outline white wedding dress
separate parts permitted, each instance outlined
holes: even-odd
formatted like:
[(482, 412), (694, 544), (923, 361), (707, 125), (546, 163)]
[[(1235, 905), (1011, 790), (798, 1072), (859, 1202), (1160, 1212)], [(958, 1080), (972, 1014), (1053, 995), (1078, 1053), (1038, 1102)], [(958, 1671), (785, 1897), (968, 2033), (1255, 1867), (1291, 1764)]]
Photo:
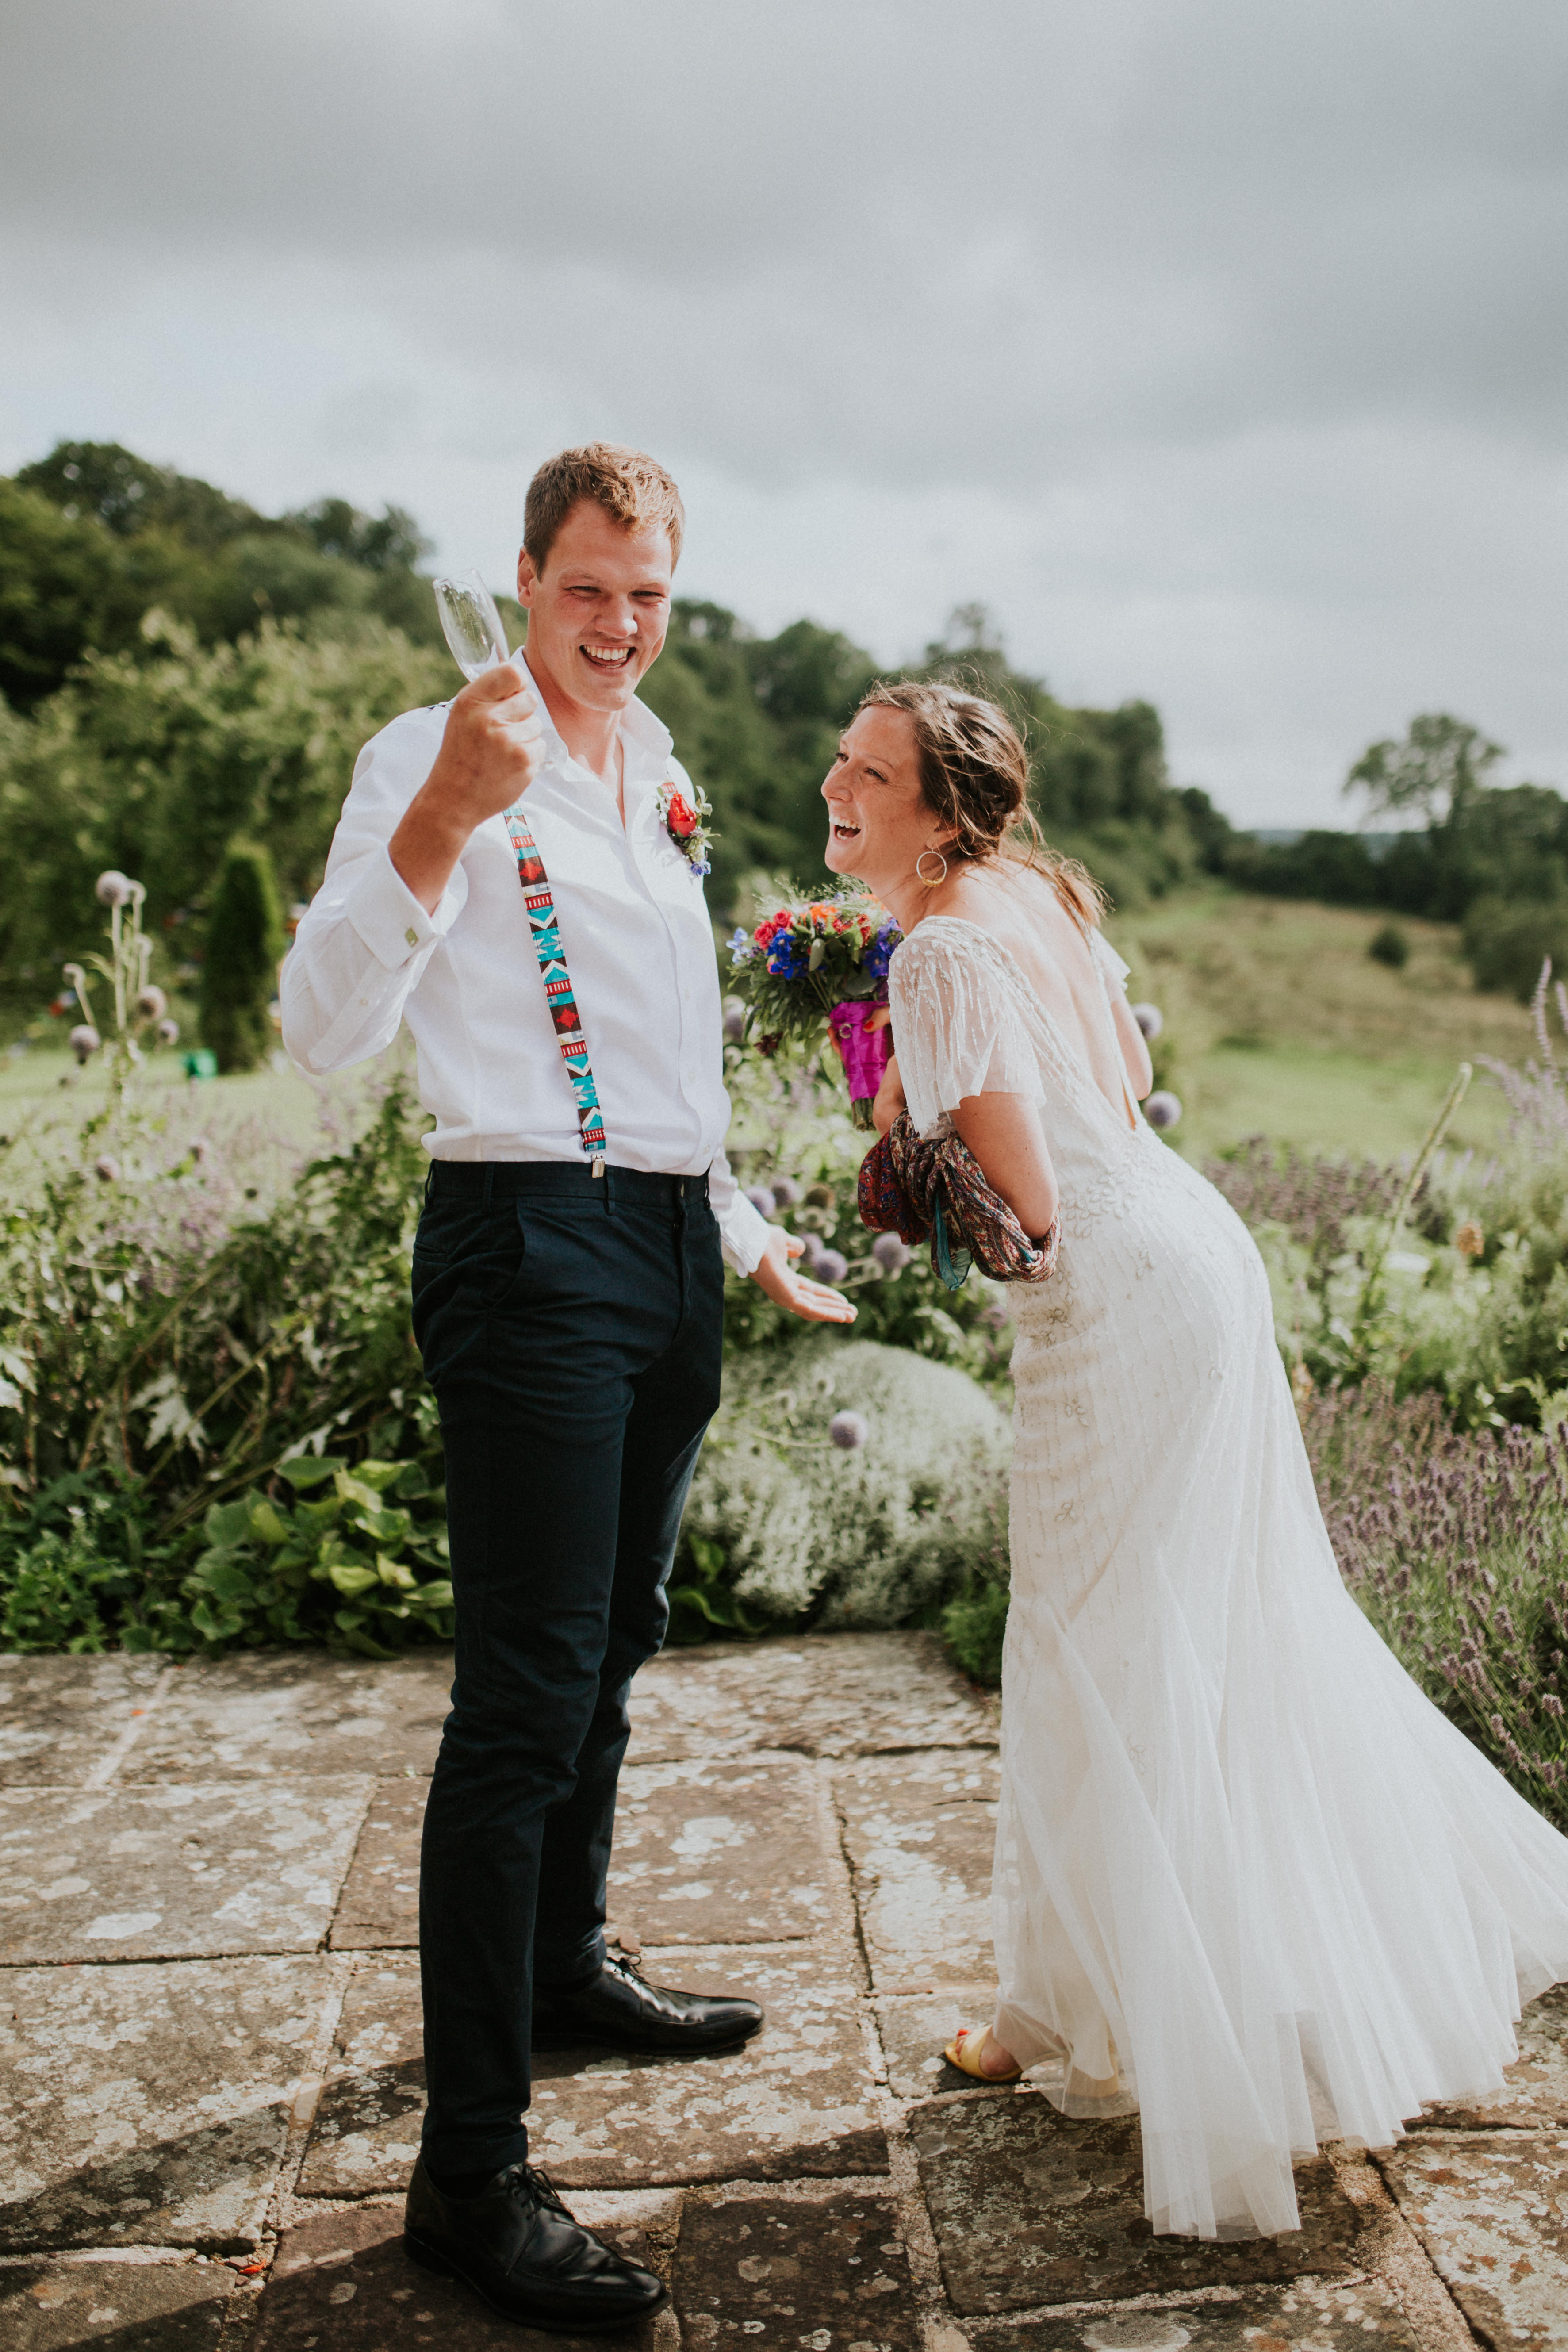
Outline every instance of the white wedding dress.
[[(1113, 1106), (1005, 949), (968, 921), (929, 916), (895, 953), (889, 984), (900, 1071), (911, 1116), (923, 1133), (968, 1094), (1025, 1092), (1037, 1099), (1060, 1186), (1061, 1254), (1050, 1280), (1009, 1294), (1017, 1318), (1011, 1601), (1004, 1661), (1001, 1801), (993, 1894), (1000, 2042), (1026, 2065), (1063, 2059), (1039, 2084), (1069, 2116), (1141, 2112), (1147, 2213), (1156, 2231), (1229, 2237), (1299, 2227), (1290, 2163), (1331, 2137), (1385, 2147), (1424, 2104), (1491, 2092), (1512, 2058), (1521, 2005), (1568, 1974), (1568, 1843), (1521, 1800), (1409, 1679), (1343, 1588), (1323, 1523), (1275, 1336), (1266, 1270), (1229, 1203), (1148, 1128), (1131, 1097)], [(1105, 1023), (1128, 968), (1095, 933)]]

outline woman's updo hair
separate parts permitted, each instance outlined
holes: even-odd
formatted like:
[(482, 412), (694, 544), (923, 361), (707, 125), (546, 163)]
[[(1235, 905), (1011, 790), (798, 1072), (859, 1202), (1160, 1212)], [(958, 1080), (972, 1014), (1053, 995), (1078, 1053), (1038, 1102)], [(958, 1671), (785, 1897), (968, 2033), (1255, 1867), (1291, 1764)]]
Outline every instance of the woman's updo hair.
[(994, 703), (941, 681), (879, 682), (866, 694), (859, 707), (902, 710), (912, 721), (923, 797), (941, 826), (955, 836), (942, 853), (950, 859), (983, 864), (1003, 856), (1043, 870), (1067, 911), (1083, 927), (1098, 922), (1107, 903), (1101, 888), (1079, 861), (1063, 858), (1048, 845), (1028, 804), (1029, 766), (1026, 745), (1016, 727)]

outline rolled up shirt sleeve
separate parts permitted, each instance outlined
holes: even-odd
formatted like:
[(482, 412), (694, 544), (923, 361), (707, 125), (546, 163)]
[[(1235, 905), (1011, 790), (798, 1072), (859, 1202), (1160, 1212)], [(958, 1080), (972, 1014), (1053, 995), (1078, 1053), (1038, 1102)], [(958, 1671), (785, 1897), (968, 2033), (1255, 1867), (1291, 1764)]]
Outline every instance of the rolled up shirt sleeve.
[(419, 904), (392, 863), (387, 845), (402, 815), (428, 773), (440, 740), (440, 713), (420, 711), (393, 723), (361, 751), (330, 856), (325, 881), (308, 909), (282, 967), (280, 985), (284, 1045), (297, 1065), (315, 1075), (341, 1070), (384, 1050), (395, 1035), (406, 1003), (468, 898), (468, 877), (459, 863), (433, 914)]
[(727, 1264), (742, 1276), (750, 1276), (762, 1260), (772, 1228), (741, 1191), (724, 1153), (721, 1151), (710, 1168), (709, 1178), (709, 1200), (720, 1227), (721, 1249)]

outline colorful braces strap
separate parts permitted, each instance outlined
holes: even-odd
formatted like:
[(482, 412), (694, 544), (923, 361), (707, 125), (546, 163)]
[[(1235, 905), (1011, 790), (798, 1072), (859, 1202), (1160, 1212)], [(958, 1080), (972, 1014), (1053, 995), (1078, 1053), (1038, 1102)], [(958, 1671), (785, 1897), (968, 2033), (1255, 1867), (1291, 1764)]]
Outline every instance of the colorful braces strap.
[(519, 809), (508, 810), (504, 819), (514, 853), (548, 1008), (574, 1096), (582, 1145), (596, 1178), (605, 1173), (606, 1143), (603, 1117), (581, 1020), (560, 937), (552, 891), (539, 850)]

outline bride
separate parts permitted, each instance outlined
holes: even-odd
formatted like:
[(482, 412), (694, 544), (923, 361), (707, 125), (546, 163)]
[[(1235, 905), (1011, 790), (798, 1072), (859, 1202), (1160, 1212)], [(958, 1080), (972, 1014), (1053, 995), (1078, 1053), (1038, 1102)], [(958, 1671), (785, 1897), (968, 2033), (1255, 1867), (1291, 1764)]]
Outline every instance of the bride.
[(895, 1055), (875, 1113), (883, 1130), (905, 1106), (921, 1133), (949, 1119), (1033, 1237), (1060, 1219), (1060, 1257), (1051, 1280), (1017, 1288), (1011, 1601), (1005, 1654), (1001, 1801), (992, 1897), (1000, 1995), (993, 2023), (949, 2049), (965, 2072), (999, 2082), (1050, 2059), (1043, 2088), (1068, 2116), (1141, 2111), (1147, 2215), (1157, 2231), (1232, 2236), (1299, 2228), (1290, 2163), (1330, 2137), (1387, 2146), (1425, 2103), (1487, 2095), (1513, 2058), (1520, 2006), (1568, 1974), (1568, 1846), (1413, 1685), (1343, 1588), (1321, 1516), (1275, 1335), (1264, 1265), (1230, 1205), (1148, 1128), (1138, 1107), (1152, 1074), (1088, 876), (1014, 836), (1026, 818), (1025, 747), (994, 706), (939, 684), (876, 688), (848, 728), (826, 785), (831, 868), (864, 880), (904, 927), (889, 973)]

